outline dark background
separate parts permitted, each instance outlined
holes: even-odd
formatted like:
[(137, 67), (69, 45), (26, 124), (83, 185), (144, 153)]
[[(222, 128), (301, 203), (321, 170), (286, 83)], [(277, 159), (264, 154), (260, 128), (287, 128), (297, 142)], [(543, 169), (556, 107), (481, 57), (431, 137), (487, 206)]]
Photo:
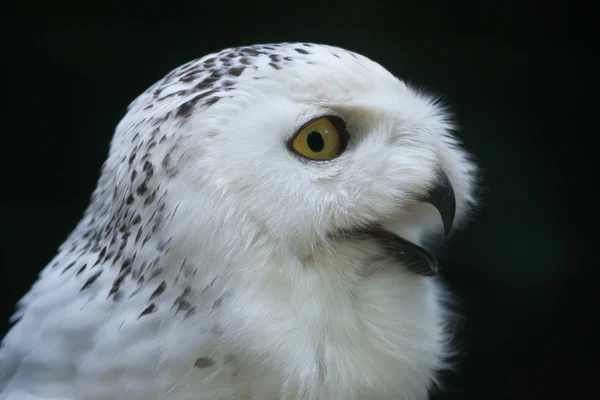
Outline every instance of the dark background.
[[(582, 223), (593, 216), (578, 199), (591, 196), (582, 175), (595, 160), (583, 153), (599, 130), (585, 127), (584, 97), (593, 80), (582, 77), (592, 58), (589, 13), (570, 4), (540, 6), (525, 2), (481, 3), (396, 2), (371, 4), (353, 1), (317, 4), (289, 3), (286, 11), (263, 2), (248, 4), (171, 3), (144, 7), (163, 15), (151, 17), (140, 16), (141, 8), (121, 9), (128, 17), (25, 16), (26, 7), (44, 15), (51, 7), (28, 2), (3, 21), (1, 135), (0, 231), (0, 338), (6, 332), (13, 308), (81, 216), (93, 190), (114, 129), (132, 99), (172, 69), (192, 59), (229, 46), (284, 41), (320, 42), (345, 47), (374, 59), (400, 77), (445, 98), (458, 118), (461, 137), (482, 166), (483, 208), (466, 230), (454, 236), (443, 261), (443, 276), (460, 302), (463, 319), (457, 327), (457, 342), (463, 350), (458, 369), (445, 377), (446, 391), (435, 396), (440, 399), (489, 399), (580, 398), (597, 368), (596, 337), (591, 324), (597, 313), (593, 298), (598, 275), (581, 254), (594, 244)], [(70, 12), (69, 6), (53, 3), (52, 12)], [(167, 17), (172, 10), (180, 13), (179, 17)]]

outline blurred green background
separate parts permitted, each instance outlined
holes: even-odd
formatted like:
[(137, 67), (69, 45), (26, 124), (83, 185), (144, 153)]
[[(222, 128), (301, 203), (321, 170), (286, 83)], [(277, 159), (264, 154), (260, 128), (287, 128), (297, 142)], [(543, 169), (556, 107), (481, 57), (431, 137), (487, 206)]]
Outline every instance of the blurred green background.
[[(3, 90), (2, 178), (0, 204), (0, 338), (6, 330), (15, 303), (26, 291), (81, 216), (93, 190), (114, 129), (132, 99), (172, 69), (185, 62), (221, 48), (249, 44), (288, 41), (327, 43), (351, 49), (374, 59), (400, 77), (446, 100), (460, 125), (458, 135), (482, 167), (482, 207), (466, 230), (455, 235), (443, 258), (443, 277), (456, 296), (462, 317), (456, 328), (456, 342), (462, 351), (456, 371), (445, 375), (445, 391), (434, 396), (439, 399), (496, 399), (577, 398), (586, 385), (567, 378), (577, 378), (584, 382), (593, 369), (582, 366), (582, 360), (597, 360), (593, 354), (594, 278), (580, 254), (592, 238), (575, 224), (583, 170), (572, 161), (591, 133), (576, 126), (582, 112), (575, 100), (588, 83), (581, 74), (592, 56), (592, 44), (585, 39), (586, 16), (575, 23), (569, 19), (570, 7), (537, 6), (524, 2), (484, 3), (382, 2), (367, 4), (351, 1), (342, 3), (251, 3), (237, 4), (179, 3), (115, 10), (129, 13), (124, 17), (24, 16), (27, 6), (43, 15), (50, 6), (23, 4), (3, 26), (2, 86)], [(139, 15), (149, 9), (163, 14), (152, 18)], [(69, 11), (69, 6), (53, 5), (52, 12)]]

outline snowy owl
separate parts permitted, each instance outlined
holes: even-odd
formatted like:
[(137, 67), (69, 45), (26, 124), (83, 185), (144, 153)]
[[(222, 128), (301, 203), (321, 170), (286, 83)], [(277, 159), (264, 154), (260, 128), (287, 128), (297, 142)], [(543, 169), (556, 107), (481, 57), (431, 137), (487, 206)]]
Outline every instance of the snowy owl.
[(448, 314), (431, 247), (465, 220), (474, 205), (475, 166), (452, 133), (452, 120), (439, 102), (414, 89), (368, 58), (337, 47), (305, 43), (285, 43), (232, 48), (194, 60), (172, 71), (133, 101), (116, 129), (107, 158), (85, 214), (21, 302), (0, 350), (0, 400), (171, 399), (175, 400), (368, 399), (426, 399), (448, 357)]

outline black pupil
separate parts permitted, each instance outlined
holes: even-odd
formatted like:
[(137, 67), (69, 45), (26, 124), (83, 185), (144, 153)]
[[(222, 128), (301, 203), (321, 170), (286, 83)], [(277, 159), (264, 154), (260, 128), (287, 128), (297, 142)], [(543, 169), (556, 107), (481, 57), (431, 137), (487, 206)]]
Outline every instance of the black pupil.
[(314, 131), (308, 134), (307, 138), (307, 142), (308, 146), (313, 152), (317, 153), (323, 150), (324, 146), (325, 145), (323, 136), (319, 133)]

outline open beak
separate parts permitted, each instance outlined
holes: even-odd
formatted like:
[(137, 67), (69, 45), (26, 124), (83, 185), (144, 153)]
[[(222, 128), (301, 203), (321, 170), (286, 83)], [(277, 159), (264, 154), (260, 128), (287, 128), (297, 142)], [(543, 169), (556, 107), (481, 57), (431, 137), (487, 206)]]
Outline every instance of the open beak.
[[(435, 276), (438, 272), (438, 267), (437, 260), (425, 249), (414, 243), (408, 241), (385, 229), (380, 226), (376, 226), (370, 232), (379, 240), (382, 245), (388, 249), (413, 273), (423, 276)], [(428, 203), (434, 206), (438, 211), (441, 217), (443, 223), (445, 236), (448, 236), (451, 230), (455, 216), (456, 202), (453, 188), (449, 179), (443, 171), (440, 171), (435, 184), (427, 194), (419, 198), (418, 201)]]

